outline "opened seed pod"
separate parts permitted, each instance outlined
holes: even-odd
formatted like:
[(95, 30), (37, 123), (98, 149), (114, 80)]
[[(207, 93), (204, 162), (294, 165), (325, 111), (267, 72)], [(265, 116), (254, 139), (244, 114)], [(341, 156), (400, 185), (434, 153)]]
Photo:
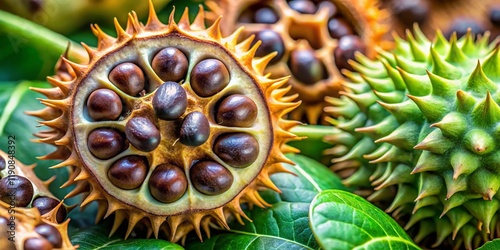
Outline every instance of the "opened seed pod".
[(37, 208), (42, 216), (49, 218), (52, 214), (48, 213), (58, 207), (57, 211), (53, 213), (55, 222), (62, 223), (66, 218), (67, 214), (71, 208), (64, 205), (58, 205), (62, 202), (58, 199), (50, 192), (48, 187), (55, 178), (55, 176), (46, 181), (43, 181), (38, 178), (33, 170), (36, 165), (28, 166), (24, 165), (12, 156), (0, 150), (0, 200), (13, 207), (32, 208), (30, 207)]
[(146, 25), (141, 24), (133, 12), (130, 16), (125, 30), (116, 22), (117, 38), (109, 37), (95, 25), (91, 27), (98, 38), (99, 47), (95, 49), (85, 46), (91, 59), (87, 65), (79, 64), (63, 59), (56, 68), (58, 75), (48, 78), (55, 88), (36, 90), (48, 97), (41, 102), (48, 107), (32, 114), (44, 119), (41, 123), (50, 129), (40, 135), (40, 141), (55, 145), (58, 149), (44, 158), (64, 159), (58, 166), (71, 166), (72, 174), (66, 185), (76, 183), (76, 189), (67, 196), (85, 193), (84, 206), (93, 201), (99, 201), (99, 218), (115, 214), (114, 232), (124, 220), (128, 221), (127, 237), (138, 223), (146, 225), (157, 238), (160, 231), (165, 232), (171, 241), (179, 241), (193, 228), (201, 239), (200, 226), (209, 235), (208, 224), (214, 222), (227, 229), (226, 214), (233, 213), (239, 221), (244, 215), (239, 204), (245, 202), (262, 207), (269, 205), (259, 196), (257, 189), (264, 187), (278, 190), (268, 176), (276, 172), (286, 172), (281, 162), (290, 162), (283, 153), (296, 151), (284, 143), (297, 137), (287, 131), (298, 123), (281, 118), (300, 103), (291, 101), (297, 96), (284, 96), (290, 88), (281, 88), (288, 78), (270, 79), (262, 73), (274, 54), (259, 58), (253, 58), (260, 43), (253, 45), (251, 38), (238, 43), (242, 29), (227, 37), (222, 36), (219, 29), (220, 19), (211, 27), (205, 28), (204, 13), (202, 7), (191, 24), (186, 10), (178, 23), (173, 21), (173, 11), (167, 24), (160, 23), (151, 5), (149, 18)]
[(488, 30), (495, 36), (500, 33), (500, 3), (496, 0), (483, 0), (479, 1), (467, 0), (442, 0), (438, 1), (432, 0), (386, 0), (387, 9), (391, 11), (395, 28), (399, 34), (403, 35), (405, 29), (411, 29), (414, 23), (418, 23), (423, 32), (430, 37), (434, 37), (436, 28), (442, 30), (446, 37), (450, 37), (453, 32), (457, 32), (458, 37), (465, 35), (468, 28), (471, 28), (472, 32), (476, 34), (481, 34)]
[[(69, 219), (61, 223), (57, 223), (53, 214), (51, 217), (55, 219), (48, 219), (46, 216), (41, 216), (39, 210), (35, 208), (31, 208), (13, 207), (0, 200), (0, 246), (4, 249), (33, 250), (47, 249), (48, 250), (53, 249), (68, 250), (77, 248), (77, 246), (73, 246), (70, 241), (68, 235), (68, 230)], [(54, 213), (54, 210), (48, 213)]]
[(299, 120), (312, 124), (323, 123), (324, 96), (337, 96), (341, 88), (341, 83), (344, 79), (341, 73), (342, 69), (352, 69), (348, 63), (354, 56), (354, 51), (360, 51), (372, 57), (376, 46), (388, 47), (388, 43), (383, 41), (383, 35), (389, 30), (384, 23), (388, 13), (378, 9), (378, 1), (370, 0), (339, 1), (341, 0), (307, 1), (268, 0), (264, 1), (221, 0), (223, 1), (208, 1), (207, 5), (212, 11), (209, 16), (211, 20), (216, 20), (217, 16), (222, 15), (226, 21), (221, 25), (223, 34), (229, 34), (241, 26), (245, 27), (244, 36), (255, 35), (255, 41), (261, 40), (262, 44), (255, 54), (259, 56), (264, 56), (276, 50), (277, 55), (271, 60), (266, 72), (278, 77), (288, 75), (292, 76), (289, 82), (292, 87), (291, 93), (298, 93), (302, 102), (301, 106), (290, 114), (291, 119)]
[(11, 155), (0, 150), (0, 246), (4, 249), (76, 249), (69, 241), (67, 230), (69, 220), (66, 220), (66, 215), (69, 209), (48, 190), (48, 186), (53, 178), (46, 181), (41, 181), (35, 174), (33, 170), (34, 166), (25, 166)]

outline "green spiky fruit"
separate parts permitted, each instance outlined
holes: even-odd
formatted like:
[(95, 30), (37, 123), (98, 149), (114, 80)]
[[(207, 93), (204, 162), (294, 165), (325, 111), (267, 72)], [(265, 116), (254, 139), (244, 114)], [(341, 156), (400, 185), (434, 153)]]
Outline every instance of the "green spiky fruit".
[(358, 187), (362, 193), (369, 195), (368, 199), (386, 206), (395, 218), (406, 222), (406, 229), (415, 230), (415, 241), (420, 242), (435, 237), (434, 248), (445, 242), (460, 247), (472, 248), (491, 238), (500, 236), (500, 223), (498, 219), (500, 204), (500, 150), (500, 53), (494, 42), (488, 44), (488, 34), (476, 41), (470, 33), (458, 40), (454, 35), (448, 42), (438, 30), (434, 41), (429, 41), (417, 27), (414, 35), (407, 33), (407, 41), (396, 37), (397, 46), (392, 52), (382, 51), (375, 62), (359, 54), (353, 66), (359, 73), (348, 73), (351, 82), (345, 84), (345, 90), (340, 98), (329, 98), (330, 105), (326, 110), (334, 119), (330, 119), (338, 131), (327, 139), (337, 144), (328, 153), (336, 156), (332, 169), (345, 174), (345, 184)]

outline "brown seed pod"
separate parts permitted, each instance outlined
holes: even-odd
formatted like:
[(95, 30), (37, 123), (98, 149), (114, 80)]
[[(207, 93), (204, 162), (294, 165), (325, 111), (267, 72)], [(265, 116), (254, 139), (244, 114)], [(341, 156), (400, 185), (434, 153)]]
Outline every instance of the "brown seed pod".
[(27, 166), (21, 163), (21, 162), (2, 151), (0, 151), (0, 162), (5, 162), (5, 168), (0, 171), (0, 200), (9, 205), (10, 206), (24, 208), (37, 208), (43, 217), (49, 218), (56, 207), (59, 207), (53, 214), (55, 222), (62, 223), (66, 218), (67, 213), (73, 208), (64, 205), (60, 205), (61, 201), (58, 199), (50, 192), (48, 187), (55, 178), (55, 176), (45, 181), (40, 180), (36, 175), (34, 171), (35, 165)]
[(338, 96), (344, 78), (341, 71), (350, 59), (354, 59), (354, 54), (349, 51), (340, 56), (334, 56), (334, 51), (339, 45), (339, 39), (347, 35), (357, 36), (362, 43), (355, 43), (360, 46), (355, 49), (371, 57), (375, 56), (375, 47), (379, 46), (387, 48), (392, 45), (383, 39), (384, 34), (388, 32), (389, 28), (386, 20), (388, 16), (387, 12), (378, 8), (379, 2), (375, 0), (353, 0), (349, 1), (335, 0), (305, 0), (297, 1), (275, 0), (224, 0), (216, 1), (212, 0), (205, 3), (212, 10), (207, 17), (214, 22), (219, 15), (223, 15), (226, 21), (222, 23), (221, 28), (224, 35), (232, 33), (240, 26), (245, 26), (244, 36), (255, 35), (254, 43), (261, 39), (262, 45), (257, 51), (256, 56), (263, 56), (276, 51), (276, 56), (271, 61), (265, 72), (277, 77), (291, 75), (290, 84), (292, 89), (291, 94), (297, 93), (303, 104), (289, 115), (292, 119), (299, 120), (312, 124), (325, 123), (323, 109), (327, 103), (323, 100), (327, 96)]
[[(7, 180), (5, 187), (7, 191), (0, 189), (0, 195), (2, 198), (0, 201), (0, 249), (77, 249), (71, 243), (68, 237), (67, 229), (69, 220), (66, 220), (66, 214), (72, 209), (66, 206), (60, 201), (49, 191), (48, 186), (55, 177), (45, 181), (40, 180), (33, 170), (35, 165), (27, 166), (0, 150), (0, 162), (5, 162), (5, 168), (0, 170), (0, 177), (2, 181)], [(16, 196), (11, 199), (12, 189), (15, 189)], [(7, 202), (2, 197), (7, 196)], [(17, 193), (22, 194), (22, 196), (17, 196)], [(23, 201), (21, 205), (19, 200)], [(14, 242), (8, 239), (11, 238)]]
[[(152, 7), (147, 24), (143, 25), (132, 12), (124, 30), (116, 21), (117, 38), (110, 37), (96, 26), (92, 27), (99, 41), (96, 49), (86, 46), (90, 59), (88, 64), (79, 64), (63, 59), (56, 67), (57, 76), (49, 78), (54, 87), (50, 89), (34, 89), (48, 97), (41, 102), (48, 107), (32, 114), (47, 120), (40, 123), (49, 127), (49, 131), (38, 134), (41, 142), (55, 145), (58, 149), (44, 158), (65, 160), (56, 166), (70, 166), (72, 173), (66, 185), (76, 184), (76, 188), (68, 197), (84, 193), (83, 207), (94, 200), (99, 202), (99, 219), (115, 213), (115, 222), (111, 233), (115, 232), (123, 220), (128, 220), (127, 237), (138, 223), (146, 225), (156, 238), (163, 231), (172, 242), (180, 241), (193, 228), (201, 239), (201, 227), (209, 234), (209, 226), (211, 222), (227, 228), (226, 213), (233, 213), (239, 221), (245, 216), (239, 204), (244, 202), (263, 207), (268, 206), (256, 191), (264, 187), (277, 190), (269, 175), (278, 172), (287, 172), (280, 163), (289, 162), (284, 153), (297, 151), (284, 143), (297, 138), (288, 130), (299, 123), (282, 117), (298, 106), (296, 95), (285, 96), (289, 89), (283, 88), (288, 78), (272, 79), (262, 73), (272, 56), (254, 57), (259, 45), (252, 46), (251, 39), (239, 43), (241, 30), (226, 37), (222, 36), (219, 28), (221, 21), (216, 21), (213, 26), (206, 28), (203, 10), (200, 6), (200, 12), (191, 24), (186, 10), (178, 23), (174, 23), (172, 11), (168, 24), (160, 23)], [(86, 115), (84, 98), (97, 89), (107, 89), (115, 91), (122, 101), (124, 110), (118, 120), (95, 121)], [(115, 66), (127, 62), (134, 62), (143, 72), (147, 83), (140, 95), (132, 95), (119, 90), (108, 74)], [(99, 158), (88, 144), (89, 132), (105, 128), (122, 131), (126, 136), (124, 151)], [(253, 138), (252, 154), (235, 159), (228, 157), (219, 158), (214, 149), (215, 142), (221, 134), (244, 133)], [(199, 192), (188, 172), (199, 162), (209, 162), (225, 169), (217, 168), (232, 179), (219, 180), (206, 171), (197, 176)], [(223, 106), (223, 113), (235, 117), (246, 117), (243, 126), (237, 123), (219, 124), (217, 118), (223, 99), (233, 95), (240, 95), (252, 101)], [(244, 147), (226, 140), (218, 151), (221, 156), (230, 151), (232, 146)], [(173, 75), (165, 74), (165, 69), (176, 69)], [(143, 160), (129, 160), (136, 156)], [(141, 174), (131, 176), (138, 169)], [(177, 108), (178, 99), (183, 103)]]
[(483, 0), (479, 1), (467, 0), (442, 0), (438, 1), (430, 0), (386, 0), (385, 6), (391, 13), (394, 28), (401, 36), (405, 35), (405, 29), (413, 29), (413, 24), (416, 22), (427, 37), (433, 38), (437, 29), (441, 30), (445, 36), (449, 38), (453, 32), (457, 32), (457, 37), (459, 38), (465, 35), (469, 27), (473, 34), (481, 34), (489, 30), (492, 34), (492, 39), (500, 34), (500, 25), (496, 24), (491, 18), (494, 10), (500, 8), (500, 3), (496, 0)]

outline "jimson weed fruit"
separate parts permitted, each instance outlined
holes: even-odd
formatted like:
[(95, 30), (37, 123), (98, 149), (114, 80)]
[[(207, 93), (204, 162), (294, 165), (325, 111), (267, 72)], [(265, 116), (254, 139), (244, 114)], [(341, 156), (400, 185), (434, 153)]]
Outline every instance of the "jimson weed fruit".
[(41, 124), (49, 128), (39, 134), (40, 142), (56, 145), (57, 150), (43, 158), (48, 159), (63, 159), (56, 167), (68, 166), (72, 173), (66, 185), (75, 183), (76, 187), (67, 197), (83, 193), (85, 198), (82, 207), (95, 200), (99, 203), (98, 218), (114, 215), (113, 234), (123, 221), (127, 221), (126, 238), (138, 223), (147, 226), (156, 238), (163, 231), (171, 241), (178, 241), (193, 229), (201, 239), (201, 227), (209, 236), (209, 223), (215, 223), (227, 229), (226, 214), (233, 213), (238, 220), (245, 216), (240, 207), (240, 203), (248, 203), (263, 207), (268, 205), (256, 191), (263, 187), (277, 189), (268, 175), (277, 172), (287, 172), (280, 164), (289, 161), (283, 154), (295, 150), (284, 143), (297, 137), (287, 130), (298, 123), (281, 118), (299, 105), (294, 96), (285, 96), (289, 88), (282, 87), (288, 78), (271, 79), (263, 74), (265, 67), (276, 53), (254, 58), (260, 42), (253, 44), (251, 39), (240, 41), (241, 29), (226, 37), (220, 35), (220, 19), (206, 29), (204, 13), (201, 8), (193, 23), (189, 21), (187, 8), (178, 23), (174, 22), (172, 13), (167, 24), (161, 23), (151, 7), (147, 23), (143, 25), (134, 13), (130, 14), (125, 30), (115, 21), (117, 38), (107, 35), (96, 25), (91, 27), (98, 39), (98, 47), (94, 48), (84, 45), (89, 55), (89, 63), (78, 64), (62, 58), (56, 68), (57, 74), (47, 80), (55, 87), (48, 89), (34, 89), (47, 97), (41, 101), (47, 108), (30, 113), (42, 119)]

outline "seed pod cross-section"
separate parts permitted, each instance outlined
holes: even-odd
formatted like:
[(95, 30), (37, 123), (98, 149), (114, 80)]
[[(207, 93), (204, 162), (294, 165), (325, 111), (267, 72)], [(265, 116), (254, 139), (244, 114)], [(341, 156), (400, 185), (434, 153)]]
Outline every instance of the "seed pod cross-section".
[(84, 206), (93, 201), (99, 201), (98, 219), (114, 214), (115, 220), (111, 234), (126, 220), (128, 224), (126, 238), (138, 223), (146, 225), (155, 237), (164, 231), (172, 242), (178, 241), (193, 229), (201, 239), (201, 227), (209, 235), (209, 225), (211, 221), (227, 229), (226, 215), (233, 213), (238, 220), (245, 216), (240, 207), (240, 203), (248, 203), (262, 207), (269, 206), (256, 191), (263, 187), (279, 191), (268, 176), (277, 172), (287, 172), (280, 163), (289, 162), (284, 153), (297, 151), (284, 143), (297, 138), (288, 130), (298, 123), (282, 118), (301, 103), (292, 101), (297, 97), (286, 95), (290, 88), (284, 87), (288, 78), (272, 79), (262, 73), (275, 54), (254, 58), (260, 43), (253, 45), (251, 38), (239, 42), (241, 29), (226, 37), (221, 36), (219, 19), (207, 29), (202, 7), (191, 24), (186, 9), (178, 24), (173, 20), (174, 10), (167, 24), (160, 22), (152, 6), (146, 25), (140, 23), (135, 13), (131, 13), (125, 30), (115, 21), (118, 36), (114, 38), (101, 31), (96, 24), (92, 28), (98, 39), (98, 48), (86, 46), (90, 59), (88, 64), (78, 64), (63, 58), (57, 66), (57, 76), (47, 78), (55, 87), (50, 89), (34, 89), (48, 97), (40, 101), (48, 107), (31, 113), (45, 120), (40, 123), (50, 128), (39, 135), (41, 142), (56, 145), (57, 150), (43, 158), (50, 159), (64, 159), (55, 167), (71, 166), (72, 174), (66, 185), (76, 183), (76, 188), (68, 197), (85, 192)]
[(391, 44), (382, 38), (389, 28), (386, 24), (387, 11), (379, 9), (379, 2), (375, 0), (353, 0), (349, 1), (341, 0), (263, 0), (222, 0), (220, 1), (207, 1), (207, 5), (211, 10), (208, 16), (211, 21), (216, 20), (217, 16), (222, 15), (226, 21), (221, 26), (223, 34), (229, 34), (242, 26), (245, 27), (244, 36), (255, 35), (255, 41), (262, 40), (262, 45), (257, 51), (256, 56), (264, 56), (273, 51), (278, 52), (277, 56), (272, 59), (266, 71), (276, 77), (291, 75), (290, 84), (292, 88), (291, 93), (297, 93), (302, 103), (299, 108), (291, 112), (290, 118), (312, 124), (325, 124), (324, 118), (325, 96), (337, 96), (342, 87), (341, 82), (345, 80), (341, 73), (341, 69), (351, 69), (348, 61), (354, 59), (354, 51), (360, 51), (372, 57), (375, 55), (375, 46), (387, 47)]
[(438, 31), (433, 41), (429, 41), (416, 26), (414, 34), (407, 32), (407, 41), (396, 37), (396, 49), (392, 51), (382, 51), (375, 61), (362, 57), (353, 66), (359, 73), (350, 73), (351, 82), (345, 84), (346, 90), (340, 98), (331, 98), (327, 111), (339, 119), (330, 119), (338, 131), (326, 138), (337, 145), (327, 152), (334, 155), (332, 170), (346, 174), (345, 184), (357, 187), (368, 196), (369, 201), (380, 203), (397, 219), (406, 224), (405, 228), (412, 231), (416, 242), (427, 246), (448, 248), (452, 246), (472, 249), (492, 238), (500, 237), (500, 224), (498, 220), (500, 176), (498, 147), (499, 143), (500, 100), (498, 91), (500, 83), (500, 53), (495, 40), (490, 44), (488, 34), (476, 40), (471, 32), (459, 39), (453, 34), (449, 41)]
[(38, 178), (33, 170), (34, 166), (26, 166), (10, 154), (0, 151), (0, 249), (7, 249), (75, 249), (68, 237), (67, 229), (69, 221), (66, 217), (67, 214), (72, 207), (67, 207), (49, 191), (48, 185), (52, 182), (53, 178), (43, 181)]

